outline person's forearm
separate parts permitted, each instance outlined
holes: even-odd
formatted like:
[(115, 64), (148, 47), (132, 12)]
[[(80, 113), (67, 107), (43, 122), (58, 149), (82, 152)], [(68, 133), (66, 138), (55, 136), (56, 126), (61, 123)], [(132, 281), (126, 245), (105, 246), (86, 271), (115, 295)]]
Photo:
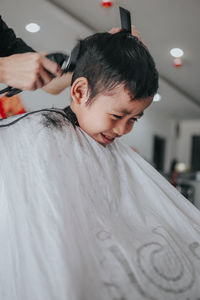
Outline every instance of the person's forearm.
[(45, 85), (43, 88), (44, 91), (51, 94), (56, 95), (63, 91), (65, 89), (70, 86), (73, 73), (65, 73), (67, 74), (63, 74), (60, 78), (56, 78), (52, 80), (49, 84)]

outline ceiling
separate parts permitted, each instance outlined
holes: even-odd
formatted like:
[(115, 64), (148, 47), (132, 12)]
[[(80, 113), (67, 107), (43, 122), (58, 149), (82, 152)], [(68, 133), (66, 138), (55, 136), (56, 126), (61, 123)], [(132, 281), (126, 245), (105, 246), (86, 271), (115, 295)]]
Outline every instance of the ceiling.
[[(64, 14), (69, 14), (80, 21), (90, 32), (101, 31), (106, 31), (113, 27), (120, 26), (120, 21), (118, 9), (118, 4), (131, 11), (133, 21), (154, 58), (160, 74), (160, 92), (164, 99), (159, 103), (154, 104), (155, 109), (170, 114), (174, 117), (179, 119), (200, 118), (200, 36), (199, 32), (200, 24), (200, 0), (116, 0), (112, 9), (106, 10), (102, 8), (100, 0), (23, 0), (1, 0), (0, 6), (2, 15), (5, 21), (28, 43), (34, 46), (35, 49), (51, 52), (59, 49), (69, 53), (70, 49), (67, 46), (65, 35), (65, 29), (63, 20), (55, 14), (55, 18), (49, 18), (46, 14), (50, 6), (55, 8), (56, 11), (62, 12), (62, 18)], [(37, 21), (46, 26), (45, 35), (32, 39), (29, 34), (22, 29), (24, 23), (27, 24), (28, 19)], [(174, 47), (179, 47), (184, 50), (183, 65), (180, 69), (173, 66), (173, 60), (168, 51)], [(66, 39), (70, 39), (69, 35)]]

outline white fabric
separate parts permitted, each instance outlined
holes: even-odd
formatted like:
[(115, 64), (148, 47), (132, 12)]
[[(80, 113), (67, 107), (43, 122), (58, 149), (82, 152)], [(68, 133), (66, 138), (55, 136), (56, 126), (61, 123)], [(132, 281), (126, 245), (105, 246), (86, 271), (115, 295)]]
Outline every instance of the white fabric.
[[(40, 112), (29, 116), (8, 127), (0, 127), (0, 300), (138, 300), (142, 299), (161, 300), (197, 300), (200, 296), (200, 212), (174, 188), (154, 169), (128, 146), (117, 141), (105, 148), (97, 143), (79, 128), (74, 126), (61, 115), (55, 112), (50, 112), (51, 118), (57, 121), (57, 127), (53, 127), (44, 116), (45, 112)], [(16, 119), (20, 116), (0, 122), (0, 126)]]

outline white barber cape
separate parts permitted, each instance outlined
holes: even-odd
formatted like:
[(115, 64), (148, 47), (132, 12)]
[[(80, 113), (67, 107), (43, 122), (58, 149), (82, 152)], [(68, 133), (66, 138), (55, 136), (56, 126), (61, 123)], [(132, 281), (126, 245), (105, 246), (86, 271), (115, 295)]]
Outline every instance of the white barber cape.
[(31, 114), (15, 117), (0, 121), (0, 287), (0, 300), (164, 300), (200, 300), (200, 212), (163, 178), (159, 173), (128, 146), (118, 140), (104, 148), (78, 127), (74, 127), (61, 110), (45, 110)]

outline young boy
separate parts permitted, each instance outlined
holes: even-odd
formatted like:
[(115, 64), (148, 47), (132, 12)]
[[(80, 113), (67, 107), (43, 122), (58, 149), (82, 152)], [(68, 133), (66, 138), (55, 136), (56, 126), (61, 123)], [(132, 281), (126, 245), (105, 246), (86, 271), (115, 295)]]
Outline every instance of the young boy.
[(66, 110), (48, 109), (31, 113), (0, 122), (0, 155), (2, 159), (0, 173), (0, 243), (0, 298), (7, 300), (59, 300), (109, 300), (156, 299), (160, 300), (189, 299), (198, 299), (200, 291), (199, 283), (200, 275), (200, 215), (198, 210), (194, 207), (156, 171), (128, 146), (116, 139), (132, 130), (134, 123), (142, 116), (145, 109), (150, 105), (158, 87), (158, 75), (152, 58), (145, 46), (134, 37), (124, 31), (112, 35), (108, 33), (96, 34), (82, 41), (80, 55), (73, 75), (71, 91), (72, 103)]
[(89, 135), (100, 144), (105, 145), (112, 143), (114, 139), (128, 133), (132, 130), (134, 123), (143, 115), (143, 111), (150, 105), (157, 90), (158, 86), (158, 75), (152, 58), (147, 50), (139, 40), (130, 34), (120, 32), (112, 35), (108, 33), (97, 34), (83, 41), (82, 46), (82, 52), (80, 56), (79, 61), (72, 78), (72, 82), (71, 95), (73, 100), (70, 107), (76, 116), (80, 127)]

